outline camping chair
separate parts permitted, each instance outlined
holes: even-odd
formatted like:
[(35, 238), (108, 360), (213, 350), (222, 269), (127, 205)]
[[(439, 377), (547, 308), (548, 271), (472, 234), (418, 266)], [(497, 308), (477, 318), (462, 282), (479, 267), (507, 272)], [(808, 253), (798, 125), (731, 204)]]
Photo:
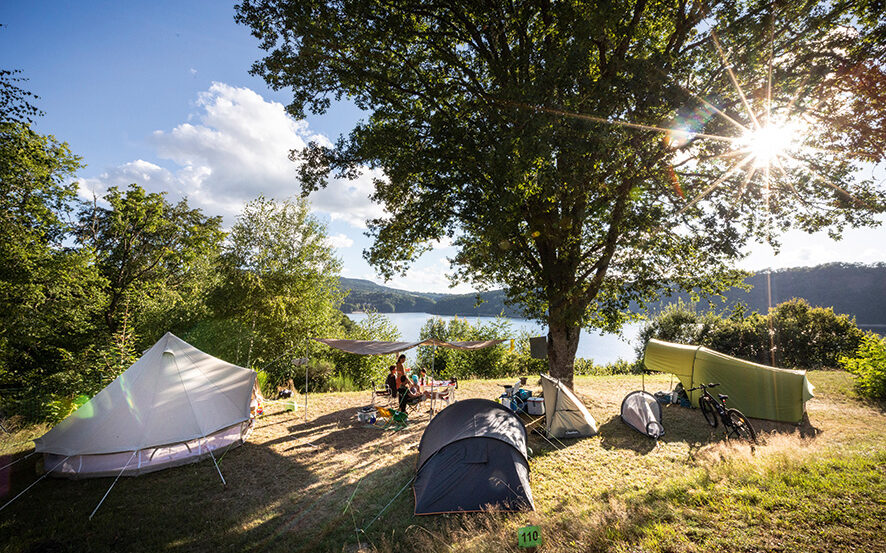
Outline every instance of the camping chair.
[(417, 412), (418, 405), (424, 401), (427, 398), (422, 394), (421, 396), (410, 398), (407, 396), (403, 399), (401, 399), (399, 405), (402, 411), (409, 413), (413, 413)]
[(376, 422), (372, 425), (385, 430), (397, 431), (407, 427), (408, 422), (408, 415), (404, 412), (378, 406)]
[(455, 392), (458, 388), (458, 382), (456, 378), (452, 378), (450, 381), (452, 385), (446, 387), (440, 391), (434, 390), (431, 393), (434, 404), (432, 404), (435, 412), (443, 409), (435, 406), (436, 402), (445, 403), (446, 408), (455, 401)]
[(386, 383), (382, 388), (377, 388), (373, 380), (372, 385), (372, 390), (371, 405), (375, 406), (377, 399), (384, 398), (388, 406), (392, 405), (396, 399), (396, 390), (392, 390)]

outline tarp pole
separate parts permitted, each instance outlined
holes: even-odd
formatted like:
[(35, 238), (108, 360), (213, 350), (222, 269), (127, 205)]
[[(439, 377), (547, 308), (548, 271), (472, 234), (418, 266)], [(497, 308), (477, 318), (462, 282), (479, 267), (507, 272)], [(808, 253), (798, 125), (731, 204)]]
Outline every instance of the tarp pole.
[(434, 371), (435, 364), (435, 360), (437, 347), (436, 342), (433, 346), (432, 355), (431, 380), (432, 384), (431, 389), (431, 416), (433, 416), (435, 412), (435, 393), (433, 383), (436, 378), (435, 369)]
[(308, 379), (309, 367), (308, 364), (305, 364), (305, 408), (304, 406), (305, 425), (308, 421), (307, 416), (308, 403), (309, 385)]
[(131, 461), (139, 450), (135, 450), (123, 468), (117, 476), (112, 484), (106, 492), (98, 504), (90, 515), (88, 520), (91, 520), (110, 492), (128, 466)]

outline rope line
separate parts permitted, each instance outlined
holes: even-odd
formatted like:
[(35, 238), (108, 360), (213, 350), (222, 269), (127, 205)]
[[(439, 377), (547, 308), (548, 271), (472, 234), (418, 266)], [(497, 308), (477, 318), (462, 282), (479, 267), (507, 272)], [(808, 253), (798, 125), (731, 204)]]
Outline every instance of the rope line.
[(92, 520), (93, 517), (102, 504), (109, 494), (112, 489), (116, 484), (119, 479), (139, 450), (135, 450), (127, 462), (118, 474), (111, 486), (108, 489), (98, 504), (89, 516), (88, 520)]
[(16, 460), (2, 467), (0, 467), (0, 470), (3, 470), (17, 463), (30, 457), (35, 454), (36, 454), (36, 450), (27, 455)]
[(0, 508), (0, 512), (4, 509), (25, 493), (35, 485), (39, 482), (46, 477), (63, 463), (71, 457), (69, 455), (63, 459), (57, 464), (51, 470), (46, 472), (39, 478), (34, 482), (13, 498), (6, 503)]
[(211, 449), (208, 445), (208, 441), (206, 438), (207, 433), (203, 429), (193, 405), (188, 389), (184, 382), (181, 370), (174, 355), (172, 355), (172, 359), (179, 377), (181, 385), (185, 393), (192, 416), (195, 423), (203, 438), (203, 442), (207, 444), (206, 446), (224, 486), (226, 486), (226, 482), (219, 468)]
[(359, 531), (365, 534), (369, 528), (390, 506), (396, 499), (412, 482), (416, 478), (413, 475), (407, 482), (388, 503), (375, 517), (372, 521)]

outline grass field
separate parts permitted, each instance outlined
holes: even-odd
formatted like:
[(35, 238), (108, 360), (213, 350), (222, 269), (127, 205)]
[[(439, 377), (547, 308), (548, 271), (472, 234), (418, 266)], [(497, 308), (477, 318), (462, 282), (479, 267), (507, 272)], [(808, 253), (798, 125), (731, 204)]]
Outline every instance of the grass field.
[[(219, 465), (229, 485), (223, 487), (211, 461), (120, 480), (92, 521), (87, 518), (112, 483), (110, 478), (76, 481), (45, 479), (0, 514), (0, 550), (5, 551), (445, 551), (517, 552), (517, 528), (538, 524), (544, 541), (539, 551), (786, 551), (886, 551), (886, 415), (882, 406), (861, 402), (853, 396), (851, 378), (843, 372), (810, 372), (817, 396), (807, 404), (808, 421), (799, 426), (753, 420), (765, 443), (756, 447), (724, 442), (721, 429), (710, 430), (698, 411), (669, 406), (663, 415), (667, 433), (657, 444), (625, 426), (618, 417), (621, 398), (641, 385), (639, 376), (578, 377), (575, 388), (601, 426), (599, 436), (552, 445), (532, 434), (531, 483), (537, 511), (517, 514), (492, 513), (414, 517), (411, 488), (394, 498), (413, 476), (419, 440), (429, 417), (424, 413), (401, 432), (384, 431), (356, 423), (356, 408), (368, 402), (369, 392), (311, 395), (306, 418), (301, 403), (296, 414), (271, 405), (246, 444), (225, 454)], [(0, 491), (4, 502), (37, 479), (37, 455), (0, 472)], [(28, 427), (0, 437), (1, 466), (34, 450), (28, 440), (47, 429)], [(498, 397), (503, 380), (460, 382), (459, 397)], [(669, 376), (646, 377), (646, 390), (668, 389)], [(390, 507), (363, 533), (364, 529), (390, 501)]]

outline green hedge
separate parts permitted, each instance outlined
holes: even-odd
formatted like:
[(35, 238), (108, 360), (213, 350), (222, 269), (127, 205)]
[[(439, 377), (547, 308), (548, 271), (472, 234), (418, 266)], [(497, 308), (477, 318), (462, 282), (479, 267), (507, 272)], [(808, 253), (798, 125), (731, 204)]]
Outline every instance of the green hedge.
[(844, 369), (856, 376), (856, 387), (860, 395), (872, 399), (886, 399), (886, 340), (872, 333), (868, 333), (862, 338), (862, 342), (853, 358), (845, 356), (840, 359), (840, 363)]
[(838, 369), (842, 357), (853, 355), (861, 344), (865, 333), (858, 328), (853, 317), (834, 313), (832, 308), (812, 307), (804, 299), (792, 299), (771, 309), (769, 314), (748, 313), (742, 304), (722, 314), (711, 311), (698, 312), (693, 305), (680, 302), (668, 306), (644, 326), (639, 337), (638, 357), (642, 358), (646, 343), (653, 338), (679, 343), (701, 345), (725, 354), (767, 365), (771, 364), (771, 343), (775, 346), (775, 366), (787, 368), (816, 369)]

